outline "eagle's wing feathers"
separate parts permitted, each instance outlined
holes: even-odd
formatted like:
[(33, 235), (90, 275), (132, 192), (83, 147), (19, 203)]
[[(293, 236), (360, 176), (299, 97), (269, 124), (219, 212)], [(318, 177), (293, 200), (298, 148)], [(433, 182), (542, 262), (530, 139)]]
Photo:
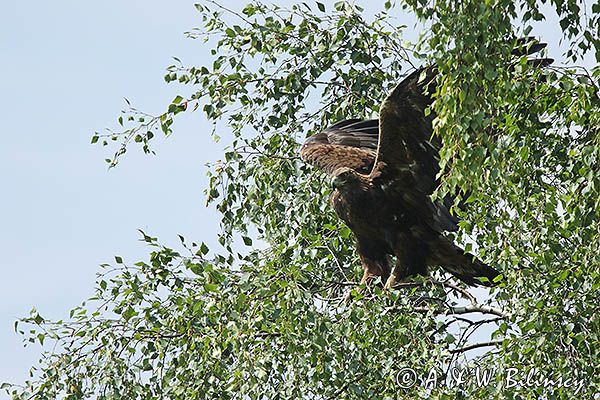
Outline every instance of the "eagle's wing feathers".
[(431, 97), (423, 93), (425, 89), (435, 78), (436, 70), (433, 66), (414, 71), (395, 87), (383, 102), (380, 109), (379, 124), (379, 143), (376, 161), (376, 173), (388, 172), (393, 174), (410, 170), (417, 163), (421, 163), (426, 169), (436, 157), (439, 149), (439, 143), (433, 143), (429, 141), (432, 137), (431, 116), (425, 116), (425, 110), (432, 102)]
[(452, 202), (450, 198), (433, 203), (427, 198), (434, 190), (438, 183), (436, 177), (439, 170), (439, 150), (441, 146), (440, 139), (433, 135), (432, 122), (433, 114), (426, 115), (425, 110), (431, 105), (432, 100), (428, 93), (434, 90), (436, 72), (436, 67), (428, 67), (414, 71), (395, 87), (381, 105), (379, 123), (379, 144), (374, 167), (370, 175), (371, 179), (383, 187), (394, 191), (423, 214), (430, 226), (437, 231), (454, 231), (458, 229), (458, 220), (449, 211)]
[(379, 131), (378, 120), (346, 120), (337, 123), (326, 129), (323, 132), (328, 138), (329, 143), (334, 144), (360, 148), (365, 149), (370, 149), (374, 151), (377, 149)]
[(350, 168), (360, 173), (368, 174), (372, 168), (376, 153), (379, 132), (378, 127), (378, 120), (367, 120), (351, 119), (338, 122), (323, 131), (308, 138), (302, 146), (300, 153), (303, 160), (319, 168), (329, 175), (334, 175), (335, 171), (341, 168)]

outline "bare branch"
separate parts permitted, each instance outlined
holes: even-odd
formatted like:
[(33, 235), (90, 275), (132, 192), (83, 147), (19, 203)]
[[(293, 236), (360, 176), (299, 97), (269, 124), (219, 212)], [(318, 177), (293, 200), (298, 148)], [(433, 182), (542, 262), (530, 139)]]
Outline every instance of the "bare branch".
[(387, 312), (398, 311), (414, 311), (424, 313), (432, 312), (437, 315), (457, 315), (475, 313), (488, 314), (497, 315), (501, 319), (508, 318), (509, 314), (500, 309), (483, 305), (473, 305), (475, 306), (454, 307), (450, 306), (446, 306), (446, 308), (435, 308), (423, 306), (419, 306), (410, 308), (405, 308), (393, 306), (386, 309)]
[(450, 353), (454, 354), (458, 353), (462, 353), (470, 350), (479, 348), (483, 347), (496, 346), (502, 343), (504, 341), (502, 340), (493, 340), (495, 341), (482, 342), (469, 345), (459, 348), (450, 350)]
[(508, 318), (509, 314), (506, 313), (502, 310), (494, 307), (482, 305), (472, 305), (474, 306), (456, 307), (450, 307), (446, 313), (447, 314), (463, 314), (474, 313), (491, 314), (496, 315), (503, 318)]

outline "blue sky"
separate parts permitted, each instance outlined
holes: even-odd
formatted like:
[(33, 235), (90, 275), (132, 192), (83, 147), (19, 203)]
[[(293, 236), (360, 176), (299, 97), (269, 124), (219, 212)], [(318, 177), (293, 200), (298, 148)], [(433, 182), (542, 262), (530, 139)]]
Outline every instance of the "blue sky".
[[(108, 171), (103, 159), (111, 155), (107, 150), (89, 143), (93, 131), (115, 126), (126, 96), (138, 109), (159, 114), (180, 89), (161, 80), (172, 55), (191, 65), (201, 65), (209, 59), (209, 48), (201, 42), (185, 39), (183, 32), (201, 23), (191, 1), (115, 1), (91, 2), (61, 0), (57, 2), (5, 2), (0, 18), (0, 114), (2, 118), (0, 154), (0, 177), (3, 189), (0, 198), (0, 272), (0, 381), (22, 382), (39, 356), (39, 346), (23, 348), (20, 337), (12, 331), (14, 321), (35, 306), (45, 318), (62, 318), (68, 316), (68, 310), (92, 294), (95, 275), (99, 264), (113, 261), (115, 253), (130, 261), (146, 257), (147, 250), (138, 240), (138, 227), (167, 243), (177, 244), (177, 234), (212, 244), (218, 225), (216, 212), (204, 207), (205, 163), (218, 158), (222, 145), (211, 142), (209, 125), (200, 113), (182, 115), (174, 124), (174, 138), (156, 141), (157, 157), (145, 156), (136, 148), (131, 150), (115, 170)], [(547, 23), (536, 33), (551, 45), (550, 52), (556, 58), (559, 31)]]
[(0, 13), (0, 112), (2, 118), (0, 156), (2, 191), (0, 198), (0, 272), (0, 381), (22, 382), (40, 353), (39, 346), (23, 348), (20, 337), (13, 330), (14, 321), (35, 306), (44, 317), (59, 318), (68, 316), (69, 309), (91, 295), (98, 264), (113, 261), (115, 253), (130, 261), (146, 257), (146, 248), (138, 241), (140, 228), (168, 243), (178, 243), (177, 234), (211, 243), (218, 226), (216, 213), (204, 207), (205, 163), (217, 158), (222, 145), (214, 145), (209, 136), (210, 128), (200, 113), (185, 115), (175, 123), (176, 136), (156, 143), (157, 157), (145, 156), (139, 151), (130, 151), (118, 168), (108, 171), (104, 159), (110, 155), (105, 147), (89, 145), (92, 131), (114, 126), (126, 96), (141, 110), (159, 113), (178, 92), (176, 85), (166, 85), (161, 76), (174, 55), (190, 64), (200, 64), (208, 58), (208, 50), (201, 41), (187, 40), (182, 33), (200, 23), (192, 1), (110, 1), (98, 2), (67, 1), (49, 2), (5, 2)]

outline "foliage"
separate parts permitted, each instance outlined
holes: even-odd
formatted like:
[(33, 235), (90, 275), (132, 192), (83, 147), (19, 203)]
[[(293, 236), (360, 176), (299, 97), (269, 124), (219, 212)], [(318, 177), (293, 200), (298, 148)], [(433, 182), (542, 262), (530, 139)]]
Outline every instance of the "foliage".
[[(241, 399), (252, 398), (381, 399), (425, 397), (447, 399), (467, 397), (521, 399), (591, 397), (600, 390), (598, 295), (600, 287), (599, 190), (600, 114), (599, 69), (553, 67), (544, 72), (532, 70), (526, 59), (510, 55), (516, 39), (529, 34), (532, 23), (545, 17), (536, 1), (437, 1), (409, 0), (399, 8), (387, 2), (381, 12), (371, 16), (356, 5), (340, 2), (331, 7), (320, 3), (294, 5), (290, 9), (254, 2), (237, 12), (210, 0), (196, 6), (204, 25), (187, 33), (212, 47), (213, 64), (197, 67), (170, 65), (165, 80), (192, 86), (196, 92), (188, 99), (177, 95), (164, 114), (155, 117), (131, 108), (119, 120), (122, 131), (93, 135), (92, 143), (119, 144), (109, 165), (114, 166), (133, 140), (149, 153), (157, 131), (170, 135), (173, 119), (180, 113), (201, 108), (210, 121), (227, 121), (227, 132), (217, 134), (229, 143), (221, 161), (211, 167), (207, 197), (222, 215), (221, 250), (181, 240), (181, 250), (169, 249), (144, 232), (141, 237), (152, 249), (149, 260), (127, 265), (120, 257), (99, 276), (95, 297), (72, 311), (67, 321), (47, 321), (36, 312), (16, 325), (16, 330), (29, 323), (28, 341), (55, 341), (56, 349), (45, 354), (26, 387), (8, 387), (14, 398)], [(359, 273), (350, 231), (335, 217), (327, 203), (330, 186), (323, 176), (298, 161), (298, 143), (337, 119), (376, 117), (380, 99), (413, 67), (435, 61), (440, 71), (435, 97), (436, 131), (443, 138), (441, 194), (461, 193), (467, 210), (455, 210), (462, 217), (460, 241), (473, 245), (481, 258), (503, 270), (503, 283), (484, 295), (435, 273), (432, 279), (403, 283), (394, 291), (383, 293), (376, 287), (356, 289)], [(586, 10), (584, 2), (551, 0), (569, 47), (566, 55), (574, 62), (592, 51), (600, 62), (599, 3)], [(406, 41), (394, 15), (412, 11), (428, 28), (415, 44)], [(474, 367), (496, 371), (486, 385), (476, 382)], [(506, 379), (511, 368), (519, 369), (520, 386)], [(467, 352), (479, 347), (492, 350), (476, 357)], [(470, 368), (458, 383), (455, 367)], [(412, 374), (407, 367), (425, 380), (411, 385)], [(560, 379), (563, 384), (543, 382), (543, 378)], [(344, 301), (350, 289), (353, 301)]]

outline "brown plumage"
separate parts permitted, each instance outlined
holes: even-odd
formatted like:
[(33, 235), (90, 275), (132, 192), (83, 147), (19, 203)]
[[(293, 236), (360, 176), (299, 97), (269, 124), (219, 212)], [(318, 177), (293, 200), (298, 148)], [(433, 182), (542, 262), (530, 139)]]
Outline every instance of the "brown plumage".
[[(358, 253), (364, 270), (363, 283), (374, 277), (381, 277), (389, 288), (397, 281), (416, 274), (426, 276), (429, 266), (438, 265), (467, 284), (491, 284), (499, 272), (454, 244), (442, 233), (457, 230), (458, 220), (448, 211), (453, 199), (449, 198), (433, 203), (430, 196), (438, 185), (440, 139), (433, 134), (432, 121), (435, 115), (425, 116), (425, 109), (431, 105), (432, 99), (427, 93), (433, 93), (437, 71), (434, 65), (414, 71), (398, 84), (382, 103), (378, 120), (363, 121), (354, 119), (342, 121), (307, 139), (301, 149), (301, 156), (303, 160), (318, 167), (333, 177), (334, 190), (331, 196), (331, 202), (338, 216), (344, 220), (356, 236)], [(514, 54), (531, 54), (542, 49), (545, 45), (527, 38), (518, 43)], [(544, 66), (552, 62), (548, 59), (531, 60), (533, 65)], [(395, 256), (396, 262), (392, 269), (389, 256)]]
[(379, 129), (377, 120), (368, 120), (364, 121), (355, 119), (341, 121), (308, 139), (301, 148), (301, 157), (306, 161), (317, 166), (329, 175), (333, 175), (336, 170), (341, 167), (346, 167), (359, 172), (367, 174), (371, 171), (376, 155), (378, 141)]

